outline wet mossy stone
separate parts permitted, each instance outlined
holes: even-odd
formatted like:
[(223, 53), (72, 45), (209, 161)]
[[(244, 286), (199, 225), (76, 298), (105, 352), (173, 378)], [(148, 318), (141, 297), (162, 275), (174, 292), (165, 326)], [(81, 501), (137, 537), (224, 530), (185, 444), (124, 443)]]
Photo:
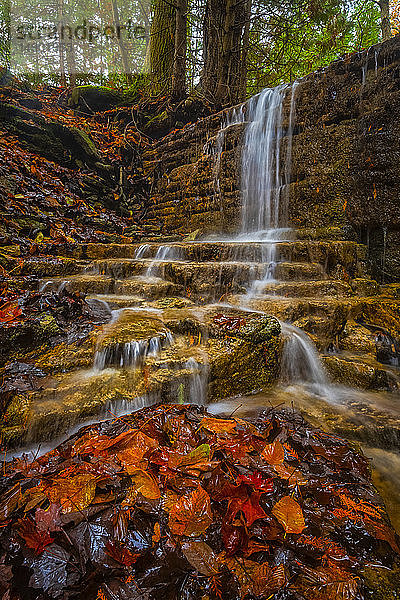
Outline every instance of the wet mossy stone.
[(85, 85), (83, 86), (78, 86), (72, 90), (68, 103), (72, 108), (78, 108), (84, 112), (99, 112), (111, 109), (123, 103), (124, 99), (123, 93), (111, 88), (104, 86), (97, 86)]
[(281, 332), (281, 327), (278, 320), (274, 316), (261, 315), (247, 321), (248, 322), (235, 333), (235, 336), (245, 340), (254, 344), (260, 344), (270, 340), (273, 337), (279, 336)]

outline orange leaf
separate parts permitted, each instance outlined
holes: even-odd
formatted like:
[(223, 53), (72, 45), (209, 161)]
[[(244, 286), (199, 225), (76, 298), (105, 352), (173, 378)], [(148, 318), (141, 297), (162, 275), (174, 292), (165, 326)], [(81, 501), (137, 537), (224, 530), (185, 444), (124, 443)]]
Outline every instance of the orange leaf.
[(221, 419), (209, 417), (203, 417), (202, 422), (201, 420), (200, 426), (214, 433), (230, 432), (228, 433), (235, 432), (236, 425), (236, 421), (232, 420)]
[(67, 513), (82, 510), (89, 506), (95, 495), (96, 485), (96, 476), (89, 474), (81, 474), (74, 477), (70, 477), (62, 479), (57, 479), (53, 481), (51, 486), (43, 491), (51, 503), (60, 503), (62, 513)]
[(169, 526), (172, 533), (176, 535), (184, 535), (188, 536), (199, 535), (205, 532), (212, 522), (213, 519), (211, 509), (210, 498), (208, 494), (200, 485), (191, 494), (182, 496), (172, 508), (169, 517)]
[(154, 500), (160, 498), (161, 494), (159, 486), (156, 480), (148, 473), (141, 469), (137, 469), (131, 474), (132, 486), (133, 490), (137, 493), (140, 493), (146, 498)]
[(273, 465), (277, 465), (283, 463), (284, 459), (284, 449), (282, 445), (279, 441), (277, 441), (270, 444), (267, 444), (261, 454), (261, 456), (268, 464)]
[(303, 513), (301, 508), (297, 501), (289, 496), (285, 496), (274, 505), (272, 512), (276, 518), (283, 526), (286, 533), (301, 533), (306, 526), (305, 525)]

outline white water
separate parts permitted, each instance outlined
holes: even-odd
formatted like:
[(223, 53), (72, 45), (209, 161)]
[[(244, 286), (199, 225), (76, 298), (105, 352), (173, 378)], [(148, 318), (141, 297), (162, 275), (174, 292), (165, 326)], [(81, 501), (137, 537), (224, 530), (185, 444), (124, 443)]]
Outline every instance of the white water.
[(158, 356), (162, 349), (165, 349), (173, 343), (173, 337), (170, 332), (166, 332), (165, 336), (156, 336), (150, 339), (134, 340), (130, 342), (121, 344), (115, 344), (96, 351), (93, 366), (93, 370), (97, 372), (105, 369), (108, 367), (133, 368), (133, 369), (141, 367), (144, 361), (147, 357), (153, 357)]
[[(263, 293), (267, 284), (275, 282), (275, 270), (279, 258), (277, 254), (277, 242), (291, 237), (287, 215), (290, 191), (292, 148), (292, 140), (294, 125), (295, 98), (298, 81), (290, 88), (281, 85), (273, 89), (266, 89), (249, 101), (248, 108), (248, 124), (245, 134), (242, 158), (242, 194), (243, 198), (242, 219), (242, 229), (239, 239), (259, 240), (264, 241), (263, 260), (265, 267), (264, 278), (251, 282), (247, 293), (242, 300), (244, 306), (248, 305), (249, 301)], [(328, 380), (317, 351), (309, 337), (299, 329), (287, 323), (281, 323), (284, 344), (281, 368), (281, 380), (287, 384), (302, 383), (311, 384), (322, 390), (327, 391)], [(282, 120), (283, 116), (283, 103), (289, 92), (290, 98), (289, 124), (286, 134), (286, 154), (281, 158), (281, 148), (283, 136)]]
[(165, 245), (159, 247), (154, 258), (148, 267), (145, 273), (145, 278), (157, 277), (161, 276), (161, 269), (162, 263), (168, 260), (175, 260), (179, 258), (178, 254), (177, 249), (172, 246), (163, 246)]
[(284, 345), (281, 362), (281, 381), (287, 384), (298, 383), (309, 383), (321, 387), (325, 392), (329, 383), (326, 373), (319, 358), (318, 352), (308, 336), (298, 328), (290, 324), (281, 322), (281, 328), (284, 339)]
[(242, 216), (242, 233), (258, 232), (280, 227), (279, 203), (281, 186), (280, 159), (282, 132), (282, 122), (283, 102), (286, 91), (286, 86), (279, 86), (273, 89), (266, 89), (248, 101), (248, 123), (245, 134), (242, 156), (242, 168), (241, 183), (243, 199)]

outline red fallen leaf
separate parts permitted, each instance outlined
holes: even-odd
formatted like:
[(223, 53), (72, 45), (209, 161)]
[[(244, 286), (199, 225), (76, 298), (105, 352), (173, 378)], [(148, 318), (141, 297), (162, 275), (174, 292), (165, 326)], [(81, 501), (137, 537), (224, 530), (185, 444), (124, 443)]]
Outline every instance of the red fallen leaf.
[(291, 496), (285, 496), (274, 505), (272, 512), (276, 518), (283, 526), (286, 533), (301, 533), (306, 527), (302, 510), (299, 504)]
[(45, 510), (38, 508), (35, 513), (35, 520), (37, 528), (41, 531), (51, 532), (52, 531), (60, 531), (59, 525), (61, 525), (60, 514), (60, 506), (54, 503), (50, 504), (49, 508)]
[(267, 444), (261, 454), (261, 456), (268, 464), (273, 465), (277, 465), (283, 463), (284, 459), (284, 449), (282, 444), (278, 441), (268, 444)]
[(34, 550), (35, 554), (39, 555), (42, 553), (47, 545), (51, 544), (54, 540), (47, 532), (39, 531), (32, 519), (28, 518), (24, 519), (19, 519), (15, 526), (19, 535), (25, 542), (28, 547)]
[(243, 483), (252, 486), (255, 490), (260, 490), (266, 493), (270, 493), (273, 492), (273, 480), (270, 478), (264, 477), (261, 472), (255, 472), (248, 475), (239, 475), (236, 480), (238, 484)]
[(227, 512), (225, 518), (225, 522), (232, 522), (240, 510), (243, 513), (247, 526), (251, 526), (255, 520), (265, 518), (266, 514), (259, 504), (259, 500), (262, 492), (255, 492), (250, 495), (246, 495), (245, 497), (231, 499), (228, 504)]
[(249, 537), (244, 526), (233, 526), (225, 522), (222, 526), (222, 539), (226, 552), (226, 556), (232, 556), (240, 552), (244, 552), (248, 545)]
[(169, 526), (172, 533), (176, 535), (184, 535), (188, 536), (199, 535), (205, 532), (211, 524), (213, 520), (211, 509), (210, 497), (204, 489), (199, 486), (191, 494), (183, 496), (172, 506), (169, 517)]
[(16, 320), (23, 314), (17, 303), (10, 303), (5, 306), (0, 312), (0, 322), (8, 323)]
[(131, 567), (137, 560), (140, 554), (134, 554), (120, 542), (107, 542), (105, 546), (105, 551), (108, 556), (116, 562), (123, 565), (127, 567)]

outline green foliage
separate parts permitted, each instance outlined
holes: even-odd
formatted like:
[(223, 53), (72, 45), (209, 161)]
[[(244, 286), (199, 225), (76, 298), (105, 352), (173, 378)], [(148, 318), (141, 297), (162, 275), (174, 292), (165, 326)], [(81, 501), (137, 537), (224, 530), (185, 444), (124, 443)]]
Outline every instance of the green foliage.
[(273, 0), (260, 0), (254, 5), (250, 39), (248, 86), (248, 94), (252, 95), (267, 86), (271, 86), (300, 77), (330, 62), (339, 56), (362, 49), (379, 41), (380, 18), (378, 6), (371, 0), (284, 0), (278, 3)]

